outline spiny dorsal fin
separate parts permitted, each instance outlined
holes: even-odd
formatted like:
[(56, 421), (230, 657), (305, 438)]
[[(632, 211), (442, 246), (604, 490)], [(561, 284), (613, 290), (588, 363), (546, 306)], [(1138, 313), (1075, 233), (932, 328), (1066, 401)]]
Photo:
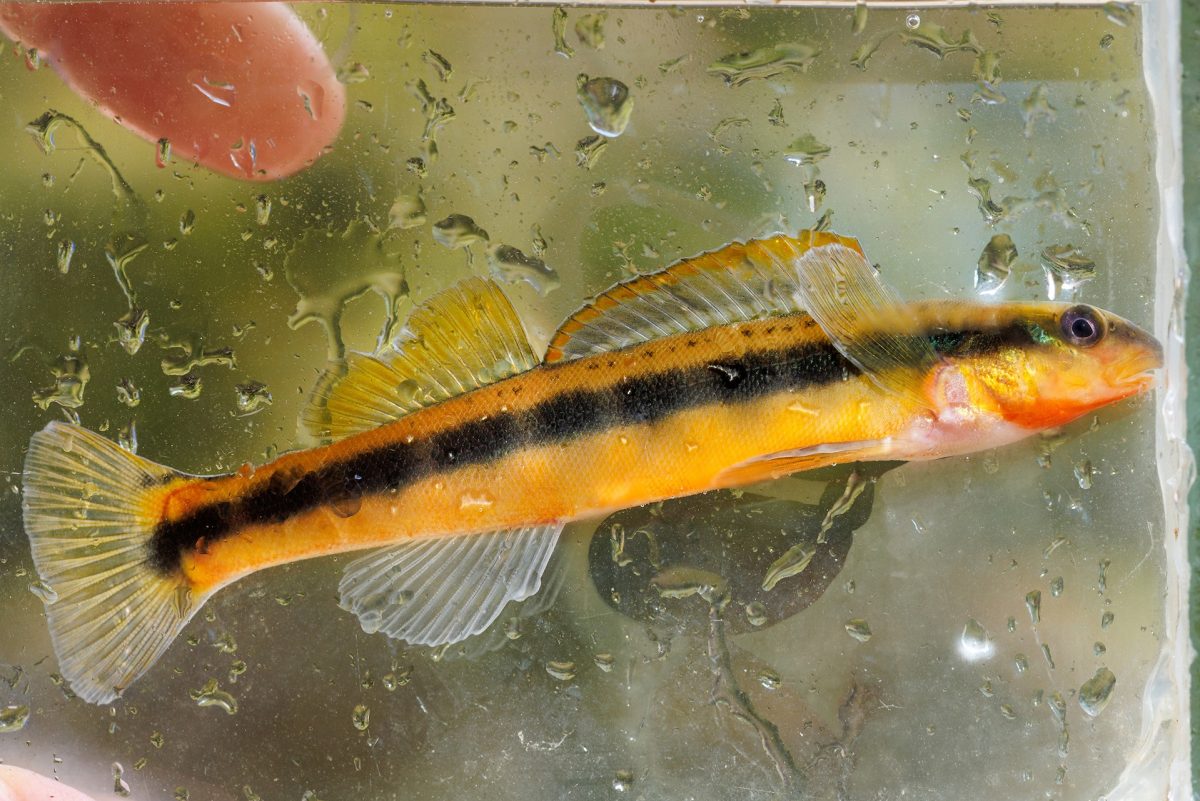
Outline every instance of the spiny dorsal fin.
[(797, 301), (797, 273), (779, 259), (752, 257), (756, 254), (786, 253), (797, 254), (834, 243), (862, 253), (856, 240), (829, 233), (805, 230), (794, 237), (778, 236), (770, 239), (739, 243), (675, 263), (660, 271), (616, 285), (578, 310), (562, 325), (551, 340), (545, 361), (551, 363), (614, 350), (660, 337), (753, 319), (805, 311)]
[(514, 308), (497, 285), (487, 279), (470, 278), (434, 296), (412, 313), (404, 330), (392, 344), (378, 354), (352, 354), (344, 364), (324, 374), (315, 387), (302, 421), (307, 431), (322, 441), (336, 440), (383, 425), (421, 408), (530, 369), (538, 364)]

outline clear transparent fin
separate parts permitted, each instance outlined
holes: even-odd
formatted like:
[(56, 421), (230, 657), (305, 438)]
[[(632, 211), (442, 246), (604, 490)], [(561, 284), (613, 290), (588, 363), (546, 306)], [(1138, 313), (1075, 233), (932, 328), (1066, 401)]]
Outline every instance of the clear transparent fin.
[(889, 440), (865, 440), (839, 443), (832, 443), (801, 449), (772, 453), (750, 459), (732, 466), (718, 474), (714, 485), (721, 487), (734, 487), (776, 479), (793, 473), (857, 461), (874, 461), (888, 458)]
[(188, 582), (181, 574), (164, 575), (149, 565), (147, 544), (155, 529), (164, 482), (181, 474), (131, 454), (105, 438), (75, 425), (53, 422), (32, 437), (24, 467), (24, 520), (36, 567), (41, 579), (50, 631), (61, 671), (76, 695), (92, 703), (109, 703), (159, 658), (203, 600), (189, 598)]
[(664, 336), (700, 330), (714, 326), (805, 311), (798, 301), (797, 274), (788, 261), (774, 258), (749, 258), (750, 252), (797, 254), (833, 243), (858, 252), (859, 246), (855, 240), (824, 232), (802, 231), (795, 237), (781, 236), (742, 244), (736, 243), (674, 264), (658, 272), (621, 283), (590, 301), (561, 326), (550, 343), (545, 361), (551, 363), (623, 348)]
[(488, 629), (508, 602), (524, 600), (538, 592), (542, 575), (562, 529), (561, 523), (479, 534), (433, 537), (382, 549), (348, 564), (339, 586), (340, 606), (356, 615), (367, 633), (381, 632), (413, 644), (433, 646), (457, 642)]
[(401, 335), (378, 355), (352, 354), (345, 365), (330, 369), (317, 384), (301, 421), (306, 431), (321, 441), (332, 441), (381, 426), (420, 408), (525, 371), (538, 364), (514, 308), (496, 284), (486, 279), (470, 278), (438, 294), (414, 311)]
[(931, 344), (915, 327), (914, 320), (908, 317), (897, 293), (881, 280), (877, 272), (860, 251), (836, 242), (815, 248), (786, 250), (751, 248), (751, 260), (774, 264), (795, 274), (798, 303), (819, 325), (839, 351), (880, 387), (921, 405), (928, 403), (921, 393), (918, 379), (938, 360)]
[(442, 660), (451, 661), (457, 659), (474, 660), (486, 654), (500, 650), (511, 641), (509, 634), (511, 625), (524, 626), (547, 612), (554, 606), (565, 583), (568, 571), (566, 560), (562, 550), (554, 549), (543, 573), (540, 589), (532, 596), (522, 601), (512, 601), (505, 605), (495, 621), (481, 633), (467, 638), (453, 647), (447, 649), (440, 655)]

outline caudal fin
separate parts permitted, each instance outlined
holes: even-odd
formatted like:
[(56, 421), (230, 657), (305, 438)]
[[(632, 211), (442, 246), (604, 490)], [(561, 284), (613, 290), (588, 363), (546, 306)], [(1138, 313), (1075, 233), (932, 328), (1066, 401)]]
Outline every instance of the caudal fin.
[(24, 467), (24, 520), (36, 567), (43, 583), (49, 627), (60, 668), (75, 694), (92, 703), (109, 703), (158, 659), (201, 603), (190, 599), (187, 579), (179, 574), (165, 574), (151, 566), (148, 545), (158, 522), (165, 483), (180, 473), (141, 458), (94, 433), (75, 425), (53, 422), (32, 437)]

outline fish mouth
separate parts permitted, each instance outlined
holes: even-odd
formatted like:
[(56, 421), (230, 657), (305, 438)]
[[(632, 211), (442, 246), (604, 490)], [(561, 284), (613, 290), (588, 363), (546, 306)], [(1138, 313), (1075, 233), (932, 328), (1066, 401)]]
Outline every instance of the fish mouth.
[(1110, 386), (1119, 393), (1119, 397), (1126, 397), (1141, 393), (1153, 387), (1157, 380), (1156, 372), (1163, 367), (1164, 359), (1163, 348), (1156, 339), (1142, 331), (1134, 328), (1134, 342), (1125, 343), (1120, 356), (1109, 363), (1103, 371), (1105, 379)]

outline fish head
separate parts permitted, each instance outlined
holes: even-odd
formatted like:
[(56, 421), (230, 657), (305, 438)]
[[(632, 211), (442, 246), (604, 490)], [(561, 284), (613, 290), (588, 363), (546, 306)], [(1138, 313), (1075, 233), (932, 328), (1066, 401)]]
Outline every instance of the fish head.
[(988, 405), (1006, 422), (1028, 431), (1060, 426), (1103, 406), (1138, 394), (1154, 386), (1154, 371), (1163, 365), (1163, 347), (1154, 337), (1136, 325), (1112, 313), (1088, 305), (1045, 302), (1002, 304), (992, 312), (998, 341), (987, 347), (977, 347), (951, 359), (973, 388), (977, 404)]

